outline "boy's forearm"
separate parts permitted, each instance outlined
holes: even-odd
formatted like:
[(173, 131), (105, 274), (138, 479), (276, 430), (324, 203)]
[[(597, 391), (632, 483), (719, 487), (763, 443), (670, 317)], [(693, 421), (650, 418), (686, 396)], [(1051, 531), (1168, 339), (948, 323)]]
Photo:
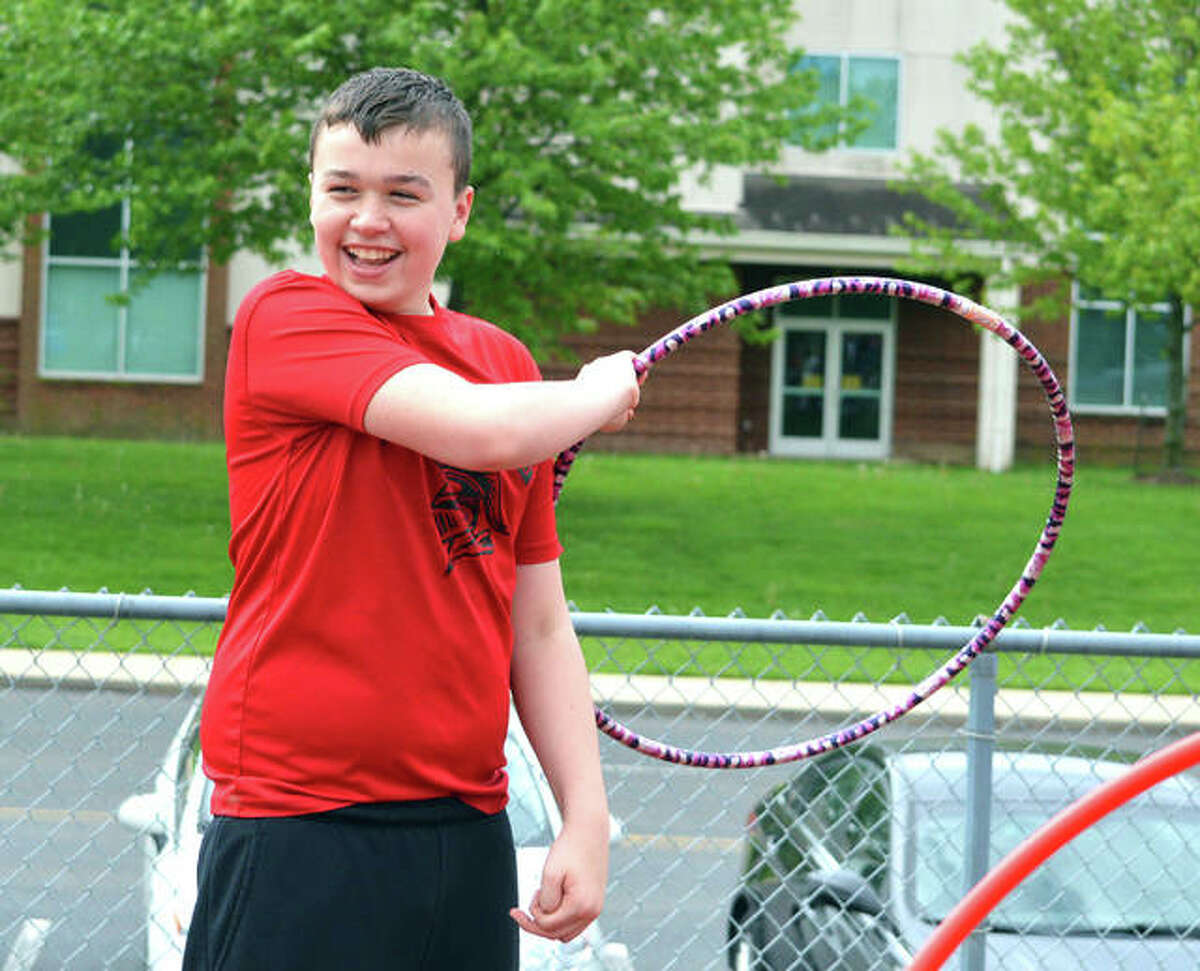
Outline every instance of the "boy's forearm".
[(513, 697), (524, 726), (553, 791), (563, 817), (563, 825), (548, 853), (540, 885), (528, 903), (528, 911), (513, 908), (512, 917), (526, 932), (565, 941), (583, 932), (602, 910), (608, 871), (609, 847), (609, 818), (594, 724), (588, 675), (566, 604), (557, 560), (547, 563), (519, 566), (513, 601), (514, 648), (511, 675)]
[(364, 427), (368, 432), (452, 465), (479, 470), (490, 470), (523, 467), (548, 459), (600, 428), (623, 424), (637, 404), (637, 389), (630, 362), (624, 375), (619, 365), (609, 363), (606, 369), (590, 372), (585, 368), (575, 380), (476, 385), (433, 365), (415, 365), (396, 374), (379, 389), (365, 410)]
[(609, 820), (588, 673), (566, 606), (557, 563), (519, 567), (514, 610), (515, 643), (511, 674), (513, 698), (524, 727), (550, 783), (566, 824), (602, 827), (607, 838)]
[(537, 659), (527, 658), (528, 663), (513, 662), (512, 683), (514, 700), (523, 725), (549, 781), (566, 825), (595, 830), (607, 839), (609, 816), (587, 674), (575, 646), (564, 643), (560, 648), (538, 652)]

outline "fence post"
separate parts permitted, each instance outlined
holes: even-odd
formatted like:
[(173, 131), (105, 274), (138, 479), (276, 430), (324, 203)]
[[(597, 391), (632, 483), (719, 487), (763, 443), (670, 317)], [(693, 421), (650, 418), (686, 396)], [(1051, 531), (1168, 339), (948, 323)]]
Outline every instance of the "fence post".
[[(974, 660), (970, 668), (969, 706), (966, 730), (967, 740), (967, 784), (963, 895), (967, 893), (988, 872), (991, 822), (992, 760), (995, 737), (995, 703), (997, 664), (996, 655), (986, 651)], [(984, 971), (986, 964), (986, 928), (979, 927), (963, 942), (961, 968), (965, 971)]]

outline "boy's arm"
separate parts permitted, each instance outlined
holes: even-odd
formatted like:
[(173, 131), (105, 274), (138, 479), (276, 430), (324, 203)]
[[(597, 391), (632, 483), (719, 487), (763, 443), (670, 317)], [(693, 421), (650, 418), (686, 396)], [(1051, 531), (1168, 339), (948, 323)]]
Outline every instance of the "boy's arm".
[(588, 675), (566, 605), (558, 560), (547, 563), (519, 566), (513, 604), (514, 648), (511, 677), (515, 705), (561, 810), (564, 825), (547, 858), (540, 886), (525, 912), (514, 908), (512, 917), (525, 931), (566, 942), (579, 934), (599, 915), (603, 902), (608, 873), (609, 815), (601, 769)]
[(474, 384), (434, 364), (414, 364), (396, 373), (380, 387), (366, 407), (364, 425), (366, 432), (407, 447), (447, 464), (481, 471), (524, 467), (550, 458), (599, 429), (616, 431), (629, 420), (638, 402), (639, 390), (631, 351), (600, 358), (584, 366), (574, 380), (563, 381)]

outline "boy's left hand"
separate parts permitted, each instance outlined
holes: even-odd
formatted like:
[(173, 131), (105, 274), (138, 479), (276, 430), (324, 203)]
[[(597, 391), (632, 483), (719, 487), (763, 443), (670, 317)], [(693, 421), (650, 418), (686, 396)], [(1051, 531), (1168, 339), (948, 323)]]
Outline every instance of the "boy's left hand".
[(534, 894), (528, 912), (514, 907), (509, 914), (523, 930), (539, 936), (566, 942), (579, 935), (601, 913), (607, 880), (608, 858), (608, 834), (574, 831), (565, 826), (551, 847), (544, 866), (541, 885)]

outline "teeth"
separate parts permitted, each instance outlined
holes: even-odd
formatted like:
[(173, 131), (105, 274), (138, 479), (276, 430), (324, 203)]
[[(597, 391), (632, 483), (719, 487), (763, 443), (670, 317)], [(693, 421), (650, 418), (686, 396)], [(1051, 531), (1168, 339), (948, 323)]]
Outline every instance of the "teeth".
[(350, 256), (359, 261), (375, 263), (385, 263), (397, 254), (395, 250), (381, 248), (357, 246), (349, 246), (344, 249)]

